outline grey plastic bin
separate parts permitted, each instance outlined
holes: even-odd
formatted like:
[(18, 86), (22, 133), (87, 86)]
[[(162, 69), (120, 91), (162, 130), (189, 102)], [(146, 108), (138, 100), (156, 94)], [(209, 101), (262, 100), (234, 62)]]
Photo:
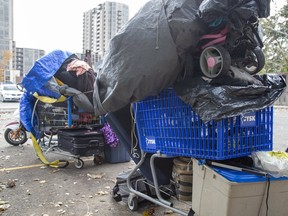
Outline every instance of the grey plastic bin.
[(120, 142), (116, 147), (111, 147), (107, 145), (105, 145), (105, 157), (107, 162), (110, 163), (118, 163), (127, 162), (131, 160), (131, 158), (127, 150), (124, 145)]

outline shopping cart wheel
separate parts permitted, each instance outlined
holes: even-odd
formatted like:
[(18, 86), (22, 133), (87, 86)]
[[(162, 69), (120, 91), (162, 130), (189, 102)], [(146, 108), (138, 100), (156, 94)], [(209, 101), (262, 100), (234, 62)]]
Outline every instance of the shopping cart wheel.
[(83, 168), (84, 164), (84, 161), (82, 159), (78, 158), (77, 160), (76, 158), (74, 164), (76, 168), (80, 169)]
[(203, 74), (207, 77), (212, 79), (213, 78), (219, 77), (224, 75), (229, 71), (231, 64), (231, 57), (228, 51), (223, 47), (219, 45), (215, 45), (207, 47), (203, 50), (200, 56), (200, 67)]
[(137, 211), (138, 209), (138, 199), (136, 195), (131, 193), (130, 192), (128, 199), (128, 206), (131, 211)]
[(104, 159), (102, 159), (104, 158), (98, 155), (95, 155), (93, 161), (93, 162), (95, 165), (99, 165), (103, 164)]
[(65, 168), (69, 165), (69, 161), (65, 160), (59, 160), (58, 168)]

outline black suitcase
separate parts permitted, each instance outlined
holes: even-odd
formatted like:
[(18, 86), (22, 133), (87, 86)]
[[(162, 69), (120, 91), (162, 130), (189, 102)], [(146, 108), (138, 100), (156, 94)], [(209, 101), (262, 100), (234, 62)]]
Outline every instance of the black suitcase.
[(104, 155), (104, 138), (102, 133), (99, 129), (97, 130), (92, 130), (84, 128), (71, 128), (67, 129), (62, 129), (58, 130), (58, 146), (61, 150), (70, 152), (71, 154), (79, 156), (88, 156), (97, 155), (101, 156)]

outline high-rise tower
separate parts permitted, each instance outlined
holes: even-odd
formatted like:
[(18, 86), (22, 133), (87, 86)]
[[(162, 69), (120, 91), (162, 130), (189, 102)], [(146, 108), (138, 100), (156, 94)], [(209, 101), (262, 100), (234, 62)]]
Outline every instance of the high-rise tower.
[(129, 18), (129, 9), (127, 5), (121, 3), (113, 2), (105, 2), (100, 4), (95, 8), (83, 13), (83, 53), (85, 53), (85, 50), (91, 50), (96, 56), (96, 62), (103, 58), (108, 48), (109, 42), (111, 38), (115, 36), (118, 31), (128, 22)]
[(13, 0), (0, 0), (0, 82), (6, 81), (5, 80), (5, 71), (13, 68), (12, 54), (14, 45), (13, 40)]

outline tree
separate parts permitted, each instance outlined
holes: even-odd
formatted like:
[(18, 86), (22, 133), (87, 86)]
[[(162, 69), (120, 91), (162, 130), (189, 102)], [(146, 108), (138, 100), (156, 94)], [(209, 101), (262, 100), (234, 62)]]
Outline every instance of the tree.
[(1, 56), (0, 61), (0, 82), (4, 82), (5, 80), (5, 69), (8, 68), (10, 59), (11, 59), (12, 55), (12, 53), (8, 51), (3, 51), (3, 53), (0, 53), (3, 55), (0, 55)]
[(262, 20), (261, 23), (265, 33), (263, 44), (264, 42), (264, 46), (263, 50), (266, 58), (266, 63), (264, 69), (266, 73), (282, 73), (288, 74), (288, 5), (287, 0), (283, 7), (274, 15)]

